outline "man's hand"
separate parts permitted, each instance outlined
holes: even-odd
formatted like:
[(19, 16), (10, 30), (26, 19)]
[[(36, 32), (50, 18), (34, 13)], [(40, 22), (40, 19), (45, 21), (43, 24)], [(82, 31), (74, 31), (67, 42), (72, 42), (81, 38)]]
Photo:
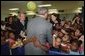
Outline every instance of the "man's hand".
[(32, 36), (30, 39), (31, 42), (35, 42), (37, 40), (36, 36)]
[(33, 43), (35, 47), (40, 48), (45, 51), (48, 51), (48, 47), (47, 49), (46, 45), (42, 45), (38, 39), (37, 38), (35, 42), (33, 42)]
[(41, 45), (40, 42), (36, 39), (37, 40), (33, 42), (33, 43), (35, 47), (39, 47), (40, 49)]
[(30, 37), (32, 38), (25, 37), (25, 39), (23, 41), (24, 44), (29, 44), (27, 43), (33, 42), (34, 43), (35, 42), (37, 38), (34, 36)]

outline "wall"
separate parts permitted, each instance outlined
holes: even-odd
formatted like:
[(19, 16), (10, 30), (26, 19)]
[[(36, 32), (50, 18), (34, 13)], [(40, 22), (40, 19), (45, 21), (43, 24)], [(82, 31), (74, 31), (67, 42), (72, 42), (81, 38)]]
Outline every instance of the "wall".
[(72, 20), (75, 14), (61, 14), (60, 17), (60, 19), (63, 19), (64, 16), (67, 20)]

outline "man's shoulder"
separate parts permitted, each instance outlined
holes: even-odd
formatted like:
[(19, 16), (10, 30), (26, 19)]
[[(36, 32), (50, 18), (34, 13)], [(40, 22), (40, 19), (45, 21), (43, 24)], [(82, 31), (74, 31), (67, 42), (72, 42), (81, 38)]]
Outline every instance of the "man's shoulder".
[(53, 25), (49, 22), (47, 23), (51, 26)]
[(52, 27), (52, 24), (41, 17), (36, 17), (31, 19), (30, 19), (28, 23), (29, 24), (33, 23), (36, 24), (36, 23), (43, 26)]
[(29, 19), (29, 22), (32, 22), (37, 20), (36, 17), (34, 18)]
[(52, 24), (49, 22), (46, 23), (50, 26), (48, 27), (52, 27)]

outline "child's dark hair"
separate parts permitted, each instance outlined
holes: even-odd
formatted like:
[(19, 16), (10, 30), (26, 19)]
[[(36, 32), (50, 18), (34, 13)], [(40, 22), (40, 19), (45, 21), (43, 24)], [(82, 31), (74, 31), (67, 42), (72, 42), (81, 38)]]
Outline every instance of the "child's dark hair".
[(55, 39), (59, 39), (57, 38), (62, 39), (60, 37), (56, 37)]
[(76, 43), (78, 46), (79, 48), (81, 46), (82, 42), (83, 41), (75, 39), (71, 41), (71, 45), (72, 43)]
[(1, 21), (1, 25), (5, 25), (5, 22), (3, 21)]
[(61, 20), (60, 18), (59, 20), (60, 15), (55, 13), (50, 14), (53, 15), (58, 18), (56, 19), (60, 24)]
[(80, 39), (78, 42), (78, 46), (80, 47), (82, 43), (82, 41)]
[(7, 31), (5, 30), (1, 30), (1, 36), (5, 36), (5, 35)]
[[(60, 37), (56, 37), (55, 40), (59, 38), (60, 40), (61, 38)], [(61, 49), (61, 45), (59, 45), (60, 50)]]
[(76, 39), (74, 39), (70, 41), (71, 44), (74, 43), (78, 44), (78, 40)]
[(10, 33), (14, 33), (13, 34), (15, 33), (13, 31), (9, 31), (8, 36), (9, 38)]

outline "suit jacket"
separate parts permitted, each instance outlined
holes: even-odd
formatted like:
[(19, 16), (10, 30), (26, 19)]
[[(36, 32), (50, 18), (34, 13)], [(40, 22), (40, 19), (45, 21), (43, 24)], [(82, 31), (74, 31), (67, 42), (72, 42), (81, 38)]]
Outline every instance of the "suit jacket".
[(22, 29), (23, 32), (25, 29), (25, 24), (23, 25), (18, 19), (17, 21), (13, 23), (11, 28), (13, 29), (16, 36), (20, 36), (19, 35)]
[[(29, 21), (27, 25), (27, 35), (29, 39), (31, 36), (36, 36), (37, 38), (40, 42), (40, 43), (44, 45), (48, 42), (48, 43), (52, 44), (52, 38), (51, 34), (52, 26), (51, 24), (41, 17), (36, 17), (33, 19), (29, 20)], [(25, 55), (45, 55), (46, 53), (46, 52), (39, 48), (37, 48), (32, 44), (34, 43), (27, 43), (29, 44), (25, 45)]]

